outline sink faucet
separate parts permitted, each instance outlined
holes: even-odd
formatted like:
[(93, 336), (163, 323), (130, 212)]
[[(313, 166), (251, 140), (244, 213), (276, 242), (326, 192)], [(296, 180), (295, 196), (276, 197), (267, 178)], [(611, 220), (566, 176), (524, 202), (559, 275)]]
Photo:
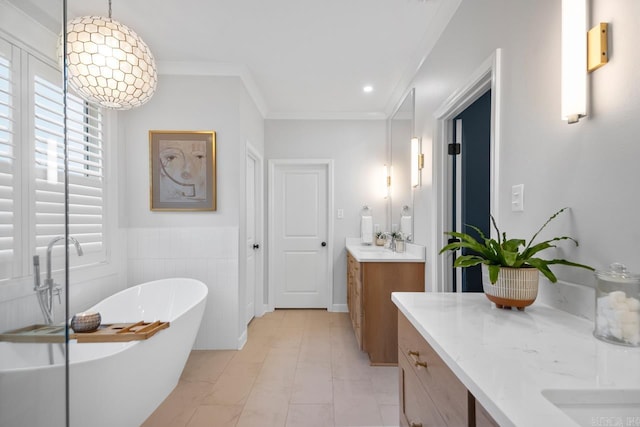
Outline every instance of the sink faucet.
[[(46, 278), (43, 285), (40, 284), (40, 263), (38, 254), (33, 257), (34, 269), (34, 289), (37, 293), (39, 303), (44, 317), (47, 324), (53, 324), (54, 319), (53, 312), (53, 296), (56, 295), (60, 300), (61, 287), (55, 285), (52, 275), (52, 269), (51, 254), (54, 245), (61, 240), (65, 240), (65, 236), (58, 236), (51, 240), (48, 245), (46, 251), (46, 258), (47, 264), (46, 269)], [(68, 240), (74, 243), (78, 256), (82, 256), (83, 252), (82, 248), (78, 240), (71, 236), (68, 236)]]
[(396, 234), (387, 232), (385, 233), (386, 239), (389, 243), (388, 249), (389, 249), (394, 252), (396, 251), (396, 246), (395, 235)]

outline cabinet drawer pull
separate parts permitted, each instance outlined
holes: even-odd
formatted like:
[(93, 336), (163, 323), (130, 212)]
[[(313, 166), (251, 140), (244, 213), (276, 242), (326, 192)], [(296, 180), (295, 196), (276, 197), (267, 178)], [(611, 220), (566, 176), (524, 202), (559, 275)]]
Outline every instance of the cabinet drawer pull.
[(419, 357), (420, 355), (419, 351), (415, 351), (409, 350), (408, 353), (409, 356), (414, 356)]
[(427, 362), (423, 362), (418, 360), (417, 359), (414, 363), (415, 366), (418, 367), (420, 366), (426, 369), (428, 367)]
[(416, 422), (411, 422), (410, 425), (410, 427), (422, 427), (422, 423)]

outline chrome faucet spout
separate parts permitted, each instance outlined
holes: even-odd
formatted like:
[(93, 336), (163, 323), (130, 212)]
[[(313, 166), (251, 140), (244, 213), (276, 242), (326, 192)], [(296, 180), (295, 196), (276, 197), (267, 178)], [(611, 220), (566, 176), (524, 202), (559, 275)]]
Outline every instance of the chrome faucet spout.
[[(51, 257), (53, 246), (58, 242), (66, 238), (63, 236), (59, 236), (52, 239), (49, 243), (47, 247), (46, 253), (47, 261), (47, 281), (51, 281), (52, 277), (52, 268)], [(71, 236), (68, 236), (68, 240), (74, 243), (78, 257), (83, 255), (83, 251), (81, 246), (77, 239)]]
[(52, 248), (58, 241), (66, 239), (65, 238), (64, 236), (60, 236), (53, 238), (49, 243), (46, 250), (47, 269), (45, 285), (52, 281), (52, 265), (51, 260)]
[(78, 256), (82, 256), (83, 254), (83, 250), (78, 240), (75, 238), (71, 236), (69, 236), (69, 240), (73, 242)]

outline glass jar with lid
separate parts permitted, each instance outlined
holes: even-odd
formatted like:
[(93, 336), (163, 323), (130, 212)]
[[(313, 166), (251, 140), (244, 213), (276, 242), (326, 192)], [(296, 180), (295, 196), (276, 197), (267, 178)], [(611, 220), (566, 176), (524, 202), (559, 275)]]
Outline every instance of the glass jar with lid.
[(608, 270), (602, 271), (596, 271), (596, 311), (594, 337), (615, 344), (637, 347), (640, 346), (640, 275), (629, 272), (623, 264), (615, 263), (610, 265)]

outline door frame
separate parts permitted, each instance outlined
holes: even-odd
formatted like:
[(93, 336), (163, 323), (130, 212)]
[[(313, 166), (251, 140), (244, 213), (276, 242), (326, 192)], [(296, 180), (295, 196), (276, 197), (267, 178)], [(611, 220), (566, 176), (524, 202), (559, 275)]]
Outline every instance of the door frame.
[(447, 275), (451, 273), (448, 264), (448, 257), (439, 255), (439, 251), (446, 243), (447, 239), (444, 232), (449, 230), (451, 202), (450, 197), (450, 184), (448, 177), (450, 173), (449, 160), (447, 145), (451, 140), (453, 133), (453, 119), (490, 89), (492, 93), (491, 97), (490, 180), (490, 212), (498, 222), (499, 193), (498, 189), (499, 179), (499, 158), (501, 139), (501, 103), (502, 93), (501, 70), (501, 49), (496, 49), (478, 68), (470, 77), (465, 84), (454, 91), (435, 112), (434, 116), (436, 120), (435, 139), (433, 146), (433, 186), (435, 190), (434, 201), (431, 205), (432, 223), (431, 257), (434, 261), (434, 268), (430, 272), (431, 291), (448, 292), (452, 290)]
[(285, 165), (289, 166), (294, 165), (304, 166), (315, 165), (325, 166), (327, 170), (327, 264), (327, 296), (326, 307), (328, 311), (332, 311), (333, 301), (333, 276), (334, 220), (333, 216), (334, 196), (334, 172), (332, 159), (269, 159), (268, 164), (269, 169), (268, 184), (268, 270), (268, 310), (272, 312), (275, 308), (275, 268), (274, 264), (275, 258), (275, 243), (273, 238), (275, 227), (275, 221), (274, 214), (275, 206), (274, 195), (275, 173), (277, 167)]
[[(254, 176), (255, 194), (255, 207), (256, 209), (255, 216), (256, 227), (255, 234), (256, 239), (264, 248), (264, 160), (262, 154), (248, 141), (246, 141), (246, 149), (245, 160), (250, 159), (254, 160), (255, 164)], [(267, 310), (267, 306), (264, 302), (264, 249), (255, 251), (255, 271), (256, 275), (254, 295), (254, 316), (261, 317)], [(245, 300), (242, 307), (242, 311), (246, 309), (247, 297), (245, 294)], [(248, 226), (245, 213), (245, 237)], [(245, 168), (245, 195), (246, 193), (246, 185), (247, 171)], [(246, 280), (247, 267), (245, 262), (245, 284)], [(246, 252), (244, 257), (246, 262)]]

